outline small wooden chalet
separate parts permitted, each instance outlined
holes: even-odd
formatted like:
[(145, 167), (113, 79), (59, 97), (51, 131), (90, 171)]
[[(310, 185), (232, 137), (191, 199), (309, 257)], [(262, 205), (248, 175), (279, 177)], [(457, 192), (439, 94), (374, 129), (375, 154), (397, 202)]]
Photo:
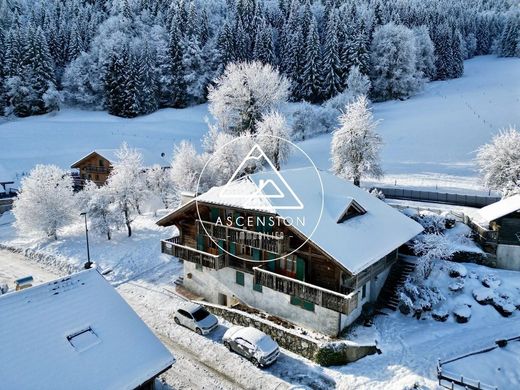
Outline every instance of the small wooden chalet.
[(97, 270), (91, 269), (40, 285), (0, 296), (0, 312), (2, 316), (0, 323), (0, 389), (63, 389), (90, 390), (94, 389), (143, 390), (153, 390), (156, 377), (171, 367), (175, 360), (171, 354), (125, 301)]
[(504, 199), (482, 208), (471, 215), (466, 216), (466, 221), (472, 229), (477, 240), (483, 248), (492, 258), (496, 258), (496, 266), (500, 268), (515, 270), (520, 270), (520, 194), (518, 194)]
[[(179, 234), (161, 243), (163, 252), (184, 260), (184, 287), (214, 303), (228, 305), (241, 302), (305, 327), (330, 335), (336, 335), (358, 317), (365, 302), (375, 301), (393, 263), (398, 260), (398, 248), (423, 230), (420, 225), (367, 192), (327, 172), (320, 173), (324, 194), (317, 188), (310, 188), (308, 178), (314, 173), (305, 168), (280, 172), (296, 191), (305, 208), (303, 213), (316, 214), (324, 206), (318, 224), (297, 225), (284, 223), (295, 215), (295, 210), (278, 210), (269, 203), (251, 202), (245, 198), (221, 199), (221, 187), (216, 187), (184, 204), (157, 222), (161, 226), (177, 226)], [(232, 183), (232, 192), (249, 194), (264, 190), (271, 177), (271, 173), (257, 173)], [(266, 223), (266, 221), (285, 221), (282, 223)], [(245, 226), (242, 221), (254, 221)]]
[(75, 186), (81, 188), (87, 180), (93, 181), (95, 183), (100, 186), (105, 184), (112, 168), (112, 161), (115, 161), (114, 152), (112, 151), (93, 151), (70, 166), (72, 169), (76, 169), (78, 170), (75, 175)]

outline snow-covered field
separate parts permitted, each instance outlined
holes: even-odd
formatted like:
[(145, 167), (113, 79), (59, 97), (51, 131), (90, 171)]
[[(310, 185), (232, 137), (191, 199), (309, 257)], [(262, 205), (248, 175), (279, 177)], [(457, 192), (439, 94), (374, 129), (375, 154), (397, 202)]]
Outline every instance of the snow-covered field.
[[(392, 101), (374, 104), (375, 117), (381, 120), (379, 128), (385, 143), (382, 154), (383, 166), (387, 176), (379, 183), (434, 188), (439, 187), (472, 190), (481, 190), (473, 162), (475, 150), (500, 129), (509, 125), (520, 125), (520, 59), (484, 56), (465, 61), (465, 76), (454, 80), (429, 83), (423, 92), (406, 101)], [(207, 104), (183, 109), (164, 109), (150, 115), (133, 119), (117, 118), (106, 113), (67, 109), (43, 116), (11, 120), (0, 124), (0, 180), (12, 179), (24, 172), (28, 172), (36, 163), (53, 163), (66, 168), (93, 149), (117, 148), (123, 141), (142, 150), (147, 163), (169, 163), (174, 142), (184, 139), (190, 140), (200, 147), (200, 139), (207, 129), (204, 119), (208, 114)], [(329, 169), (330, 134), (303, 141), (300, 145), (312, 158), (320, 169)], [(301, 162), (294, 159), (287, 165), (298, 166)], [(293, 111), (295, 107), (286, 107), (287, 112)]]

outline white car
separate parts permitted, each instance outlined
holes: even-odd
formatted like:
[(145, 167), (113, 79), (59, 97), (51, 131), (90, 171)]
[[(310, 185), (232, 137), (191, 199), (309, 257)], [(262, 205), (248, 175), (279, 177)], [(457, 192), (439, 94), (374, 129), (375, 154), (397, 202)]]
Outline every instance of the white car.
[(223, 343), (229, 350), (237, 353), (245, 357), (258, 367), (263, 367), (268, 366), (274, 363), (278, 357), (280, 352), (278, 344), (269, 336), (257, 329), (252, 327), (234, 326), (226, 331), (223, 337)]
[(181, 325), (193, 330), (200, 335), (206, 335), (218, 327), (218, 321), (217, 317), (210, 313), (203, 307), (200, 305), (192, 304), (185, 307), (178, 309), (174, 315), (174, 320), (176, 324)]

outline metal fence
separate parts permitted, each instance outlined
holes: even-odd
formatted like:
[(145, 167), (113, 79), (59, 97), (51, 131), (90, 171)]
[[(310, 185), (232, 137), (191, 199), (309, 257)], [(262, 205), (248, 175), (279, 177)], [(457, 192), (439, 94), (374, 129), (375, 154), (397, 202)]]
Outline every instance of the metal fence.
[(384, 194), (387, 199), (398, 199), (415, 201), (447, 204), (454, 205), (480, 208), (496, 202), (500, 200), (500, 197), (490, 196), (468, 195), (450, 193), (430, 191), (415, 190), (400, 188), (384, 188), (379, 188)]

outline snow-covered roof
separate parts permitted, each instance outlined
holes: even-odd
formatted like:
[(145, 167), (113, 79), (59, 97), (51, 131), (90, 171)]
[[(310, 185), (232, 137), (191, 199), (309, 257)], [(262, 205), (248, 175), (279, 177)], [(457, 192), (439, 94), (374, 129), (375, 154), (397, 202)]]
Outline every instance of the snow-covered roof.
[[(274, 178), (275, 172), (260, 172), (230, 184), (235, 197), (222, 197), (222, 187), (215, 187), (198, 197), (198, 201), (278, 214), (282, 218), (295, 220), (303, 214), (308, 222), (304, 226), (295, 224), (291, 225), (299, 231), (353, 274), (358, 273), (414, 237), (423, 230), (422, 226), (364, 190), (330, 173), (321, 171), (320, 175), (323, 186), (323, 198), (320, 184), (315, 180), (317, 176), (313, 168), (282, 170), (281, 174), (304, 205), (304, 210), (282, 208), (278, 207), (280, 199), (267, 197), (251, 199), (251, 195), (263, 187), (259, 184)], [(367, 212), (339, 223), (338, 217), (353, 200)], [(323, 212), (320, 219), (320, 212), (323, 200)], [(311, 221), (319, 221), (317, 225)]]
[(517, 194), (494, 203), (489, 205), (482, 208), (476, 213), (475, 218), (476, 222), (482, 225), (489, 225), (489, 223), (514, 212), (520, 210), (520, 194)]
[(0, 323), (0, 387), (7, 389), (133, 389), (173, 365), (174, 358), (110, 284), (96, 270), (92, 269), (34, 287), (0, 296), (0, 312), (2, 316)]
[[(72, 164), (71, 163), (71, 168), (76, 168), (84, 161), (96, 154), (103, 157), (112, 163), (118, 161), (117, 153), (118, 149), (95, 149)], [(143, 162), (145, 166), (151, 166), (155, 164), (158, 164), (162, 166), (169, 166), (169, 161), (167, 156), (153, 155), (146, 149), (138, 148), (134, 148), (143, 155)]]

